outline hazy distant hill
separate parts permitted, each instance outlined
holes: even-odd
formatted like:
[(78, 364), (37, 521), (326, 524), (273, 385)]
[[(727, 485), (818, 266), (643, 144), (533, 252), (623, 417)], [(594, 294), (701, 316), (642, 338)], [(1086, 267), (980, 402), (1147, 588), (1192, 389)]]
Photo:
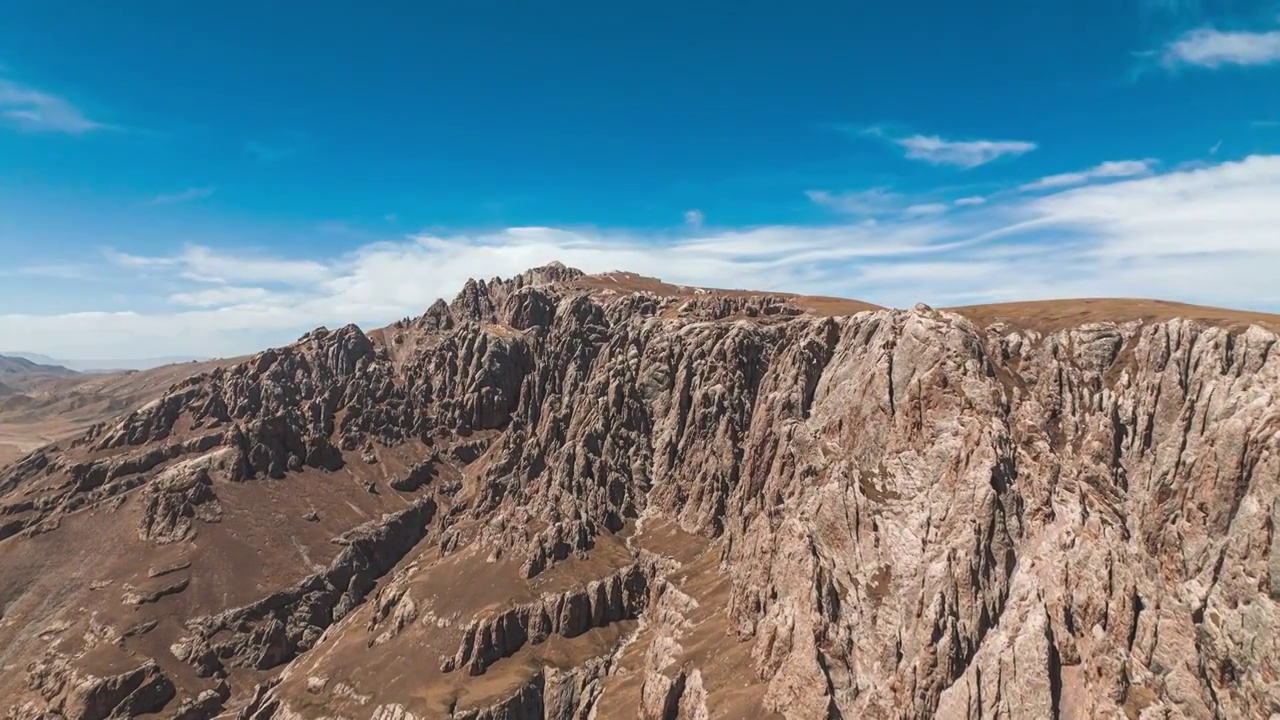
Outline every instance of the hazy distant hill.
[(171, 364), (202, 361), (208, 358), (181, 356), (150, 358), (118, 359), (96, 359), (78, 360), (60, 359), (36, 353), (14, 351), (10, 352), (0, 352), (0, 356), (27, 360), (42, 365), (57, 366), (83, 373), (96, 373), (115, 372), (123, 370), (145, 370)]
[(40, 364), (25, 358), (0, 356), (0, 417), (0, 467), (38, 446), (80, 433), (92, 425), (115, 417), (157, 397), (175, 383), (191, 375), (235, 362), (226, 360), (197, 363), (176, 363), (140, 371), (131, 370), (113, 373), (79, 373), (61, 366)]
[(47, 364), (20, 356), (0, 355), (0, 380), (10, 389), (24, 389), (34, 381), (45, 380), (52, 378), (66, 378), (78, 376), (77, 372), (64, 366), (52, 363)]

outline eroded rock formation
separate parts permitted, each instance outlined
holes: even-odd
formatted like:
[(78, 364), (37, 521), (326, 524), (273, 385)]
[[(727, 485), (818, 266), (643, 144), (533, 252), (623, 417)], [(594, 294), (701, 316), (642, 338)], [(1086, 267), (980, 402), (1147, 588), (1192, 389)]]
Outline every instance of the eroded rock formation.
[(820, 299), (675, 287), (625, 274), (591, 276), (554, 264), (505, 281), (470, 281), (456, 299), (381, 330), (316, 330), (292, 345), (181, 382), (163, 397), (61, 448), (44, 448), (0, 473), (0, 691), (11, 718), (109, 718), (151, 713), (186, 718), (595, 718), (1264, 718), (1280, 712), (1280, 356), (1271, 330), (1170, 318), (1046, 324), (1015, 316), (981, 325), (957, 311), (872, 309)]

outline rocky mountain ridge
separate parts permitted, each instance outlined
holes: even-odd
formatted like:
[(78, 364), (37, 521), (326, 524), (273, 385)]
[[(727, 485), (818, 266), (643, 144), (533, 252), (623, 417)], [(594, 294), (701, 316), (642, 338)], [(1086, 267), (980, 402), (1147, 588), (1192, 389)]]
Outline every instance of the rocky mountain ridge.
[(1274, 331), (1184, 320), (1105, 322), (1042, 330), (1015, 322), (978, 325), (963, 315), (920, 306), (908, 312), (818, 298), (681, 288), (622, 273), (593, 277), (553, 263), (505, 281), (470, 281), (456, 298), (382, 330), (318, 329), (291, 345), (183, 380), (154, 402), (0, 471), (0, 691), (11, 718), (209, 717), (513, 720), (517, 718), (1255, 718), (1280, 713), (1280, 538), (1280, 360)]

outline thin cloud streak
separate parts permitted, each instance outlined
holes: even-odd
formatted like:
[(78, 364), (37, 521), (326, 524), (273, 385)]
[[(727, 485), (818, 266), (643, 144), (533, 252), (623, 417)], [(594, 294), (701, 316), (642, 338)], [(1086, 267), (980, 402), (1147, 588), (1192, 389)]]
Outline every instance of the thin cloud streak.
[(805, 193), (811, 202), (828, 208), (839, 213), (872, 217), (897, 210), (902, 205), (902, 197), (883, 188), (873, 188), (868, 190), (840, 193), (834, 193), (824, 190), (810, 190)]
[(1083, 171), (1059, 174), (1046, 177), (1019, 187), (1024, 191), (1032, 191), (1081, 185), (1099, 180), (1127, 178), (1150, 175), (1156, 163), (1152, 158), (1143, 160), (1109, 161)]
[(188, 245), (176, 255), (160, 257), (149, 257), (111, 251), (104, 253), (107, 260), (121, 267), (150, 271), (169, 271), (186, 281), (224, 285), (258, 282), (284, 285), (311, 284), (322, 282), (330, 277), (329, 268), (324, 263), (308, 260), (293, 260), (261, 255), (224, 253), (200, 245)]
[(970, 169), (984, 165), (1004, 157), (1016, 157), (1035, 150), (1038, 146), (1033, 142), (1001, 140), (952, 141), (936, 136), (915, 135), (893, 141), (905, 150), (907, 158), (921, 161), (936, 165), (954, 166), (964, 169)]
[(934, 215), (938, 215), (946, 212), (951, 208), (947, 204), (941, 203), (923, 203), (921, 204), (911, 205), (904, 210), (904, 214), (908, 217), (920, 217)]
[(1033, 142), (1017, 140), (953, 140), (934, 135), (896, 133), (882, 125), (859, 126), (839, 125), (841, 131), (857, 137), (874, 138), (888, 143), (902, 150), (906, 158), (940, 166), (950, 166), (968, 170), (984, 165), (1005, 157), (1017, 157), (1036, 150), (1039, 146)]
[(91, 120), (78, 108), (69, 101), (0, 77), (0, 119), (22, 131), (34, 133), (57, 133), (80, 135), (97, 130), (113, 129), (112, 126)]
[(438, 297), (451, 297), (468, 277), (508, 276), (555, 259), (592, 273), (626, 269), (678, 283), (847, 296), (903, 308), (922, 300), (938, 306), (1053, 297), (1120, 296), (1155, 297), (1216, 305), (1280, 309), (1273, 268), (1280, 267), (1280, 203), (1280, 156), (1254, 156), (1244, 160), (1052, 190), (1046, 194), (1016, 194), (957, 212), (820, 226), (776, 226), (699, 232), (635, 233), (520, 226), (489, 233), (423, 234), (365, 245), (341, 256), (301, 259), (189, 246), (171, 255), (147, 256), (113, 253), (108, 258), (121, 274), (134, 276), (138, 293), (150, 292), (161, 304), (156, 311), (54, 315), (0, 315), (0, 334), (46, 354), (66, 356), (91, 345), (94, 355), (233, 355), (287, 342), (313, 327), (356, 322), (370, 328), (422, 312)]
[(180, 305), (208, 308), (234, 306), (244, 306), (259, 302), (279, 299), (273, 297), (272, 291), (259, 287), (218, 287), (192, 292), (176, 293), (169, 296), (170, 302)]

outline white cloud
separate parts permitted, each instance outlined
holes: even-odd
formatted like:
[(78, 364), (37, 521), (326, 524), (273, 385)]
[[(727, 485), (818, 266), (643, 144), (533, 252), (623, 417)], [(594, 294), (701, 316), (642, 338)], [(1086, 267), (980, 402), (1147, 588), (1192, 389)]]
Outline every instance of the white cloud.
[(1170, 44), (1162, 53), (1162, 61), (1168, 67), (1183, 65), (1216, 68), (1229, 65), (1254, 66), (1280, 62), (1280, 31), (1260, 32), (1226, 32), (1208, 28), (1202, 28), (1189, 32)]
[(932, 164), (958, 167), (964, 169), (971, 169), (994, 161), (1003, 157), (1016, 157), (1038, 149), (1034, 142), (1011, 140), (969, 140), (961, 141), (945, 139), (937, 135), (894, 135), (881, 124), (864, 127), (841, 126), (844, 132), (859, 136), (875, 138), (888, 142), (904, 150), (907, 158)]
[(1136, 177), (1150, 174), (1155, 163), (1151, 158), (1142, 160), (1114, 161), (1104, 162), (1092, 168), (1083, 171), (1054, 175), (1042, 178), (1034, 182), (1023, 185), (1020, 189), (1030, 191), (1081, 185), (1098, 180)]
[(113, 252), (107, 252), (108, 259), (121, 266), (145, 270), (165, 270), (186, 281), (219, 284), (247, 283), (310, 284), (322, 282), (330, 278), (330, 268), (323, 263), (311, 260), (293, 260), (253, 254), (233, 254), (218, 252), (200, 245), (189, 245), (176, 255), (160, 257), (149, 257)]
[(774, 226), (714, 233), (683, 240), (536, 227), (507, 229), (492, 233), (454, 236), (425, 235), (364, 246), (348, 254), (314, 263), (189, 247), (174, 256), (150, 257), (116, 253), (110, 256), (121, 272), (135, 272), (156, 286), (201, 282), (206, 285), (164, 297), (170, 306), (153, 312), (79, 313), (60, 315), (0, 315), (0, 335), (16, 346), (52, 352), (61, 357), (184, 355), (234, 355), (289, 341), (312, 327), (357, 322), (369, 328), (424, 311), (438, 296), (451, 297), (468, 277), (508, 276), (555, 259), (588, 271), (630, 270), (680, 283), (781, 290), (807, 277), (815, 287), (836, 288), (831, 270), (859, 259), (888, 259), (946, 247), (946, 230), (922, 224), (895, 228)]
[(891, 192), (884, 188), (874, 188), (869, 190), (840, 193), (818, 190), (810, 190), (805, 193), (811, 201), (841, 214), (866, 218), (868, 222), (875, 222), (888, 216), (899, 215), (906, 218), (915, 218), (943, 214), (951, 208), (949, 204), (934, 202), (922, 202), (912, 203), (907, 196)]
[(176, 204), (193, 201), (210, 197), (215, 193), (216, 189), (212, 187), (200, 187), (198, 188), (189, 188), (180, 192), (169, 194), (160, 194), (153, 197), (147, 201), (146, 205), (165, 205)]
[(697, 233), (693, 237), (520, 226), (488, 233), (427, 234), (366, 245), (342, 255), (301, 259), (191, 247), (163, 256), (112, 254), (117, 273), (132, 278), (132, 295), (150, 294), (154, 306), (144, 312), (0, 316), (0, 336), (13, 346), (63, 357), (109, 357), (238, 354), (289, 341), (312, 327), (357, 322), (369, 328), (423, 312), (436, 297), (451, 297), (468, 277), (508, 276), (555, 259), (592, 273), (626, 269), (677, 283), (849, 296), (903, 308), (922, 300), (938, 306), (1019, 299), (1103, 296), (1154, 297), (1218, 305), (1280, 310), (1274, 272), (1280, 265), (1280, 156), (1255, 156), (1248, 159), (1051, 191), (1044, 195), (1012, 195), (960, 213), (906, 217), (899, 213), (872, 226), (855, 220), (827, 226), (773, 226)]
[(702, 210), (696, 209), (691, 209), (684, 212), (683, 216), (685, 225), (694, 228), (701, 228), (705, 220), (705, 216)]
[(1006, 156), (1016, 157), (1035, 150), (1038, 146), (1033, 142), (1001, 140), (950, 141), (936, 136), (916, 135), (893, 140), (896, 144), (905, 149), (907, 158), (918, 160), (937, 165), (946, 165), (969, 169), (986, 164)]
[(253, 287), (220, 286), (191, 292), (176, 293), (169, 296), (169, 301), (181, 305), (199, 307), (210, 307), (241, 306), (279, 298), (265, 288)]
[(834, 193), (823, 190), (811, 190), (806, 192), (807, 197), (813, 202), (844, 214), (871, 216), (879, 215), (897, 209), (902, 203), (902, 197), (883, 188), (874, 188), (869, 190), (841, 193)]
[[(1280, 267), (1280, 233), (1280, 202), (1280, 156), (1253, 156), (1242, 161), (1218, 164), (1111, 185), (1081, 188), (1033, 200), (1028, 209), (1046, 222), (1085, 231), (1087, 236), (1103, 239), (1090, 253), (1094, 259), (1145, 262), (1155, 258), (1171, 259), (1214, 254), (1263, 254), (1270, 258), (1264, 265), (1270, 268)], [(1251, 302), (1231, 287), (1231, 278), (1203, 276), (1206, 291), (1232, 296), (1236, 302)], [(1275, 289), (1254, 288), (1263, 296), (1275, 295)], [(1195, 262), (1185, 269), (1195, 271)]]
[(987, 202), (986, 198), (979, 196), (973, 196), (957, 199), (953, 204), (960, 207), (973, 206), (977, 206), (985, 204)]
[(946, 212), (950, 209), (948, 205), (941, 203), (924, 203), (909, 206), (904, 210), (904, 214), (909, 217), (917, 217), (934, 215), (938, 215)]
[(110, 126), (88, 119), (81, 111), (67, 100), (0, 78), (0, 119), (27, 132), (53, 132), (78, 135), (95, 130), (109, 129)]

